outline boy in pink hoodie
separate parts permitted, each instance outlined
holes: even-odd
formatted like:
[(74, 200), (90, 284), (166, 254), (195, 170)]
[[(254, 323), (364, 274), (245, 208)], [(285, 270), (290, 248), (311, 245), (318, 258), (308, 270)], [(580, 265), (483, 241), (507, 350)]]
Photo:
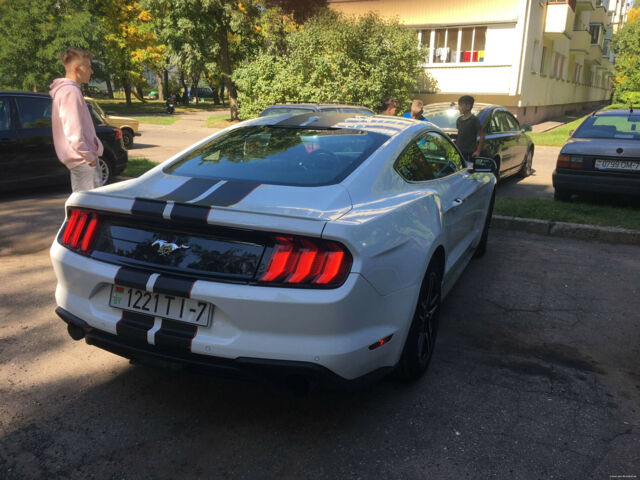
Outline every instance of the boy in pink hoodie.
[(70, 171), (72, 191), (90, 190), (101, 185), (101, 178), (97, 164), (98, 157), (103, 154), (103, 145), (96, 135), (94, 124), (80, 88), (80, 84), (89, 82), (92, 73), (90, 52), (73, 47), (70, 47), (61, 54), (61, 61), (65, 68), (66, 74), (65, 78), (59, 78), (54, 80), (50, 87), (50, 94), (53, 100), (52, 119), (52, 125), (54, 145), (58, 158)]

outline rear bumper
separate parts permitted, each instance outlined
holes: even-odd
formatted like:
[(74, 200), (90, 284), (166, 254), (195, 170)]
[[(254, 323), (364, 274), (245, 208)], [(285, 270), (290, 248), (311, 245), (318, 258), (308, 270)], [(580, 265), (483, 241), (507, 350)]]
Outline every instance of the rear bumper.
[(600, 173), (581, 172), (571, 173), (563, 173), (556, 170), (552, 174), (553, 185), (555, 189), (560, 189), (573, 192), (584, 192), (605, 193), (631, 195), (635, 196), (640, 195), (640, 175), (631, 174), (627, 175), (608, 175)]
[(391, 371), (392, 367), (381, 367), (372, 372), (355, 379), (346, 379), (322, 366), (308, 362), (239, 357), (234, 359), (203, 355), (167, 348), (160, 349), (141, 342), (137, 342), (93, 328), (87, 322), (58, 306), (56, 313), (69, 327), (69, 332), (74, 339), (84, 338), (86, 343), (129, 359), (133, 362), (173, 370), (187, 370), (227, 378), (232, 378), (270, 384), (301, 391), (316, 386), (328, 389), (357, 390), (383, 377)]

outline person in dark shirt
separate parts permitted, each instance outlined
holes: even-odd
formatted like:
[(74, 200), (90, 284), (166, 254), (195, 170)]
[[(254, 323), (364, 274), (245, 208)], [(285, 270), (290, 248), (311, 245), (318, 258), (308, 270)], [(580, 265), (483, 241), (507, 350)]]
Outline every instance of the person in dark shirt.
[(479, 156), (483, 147), (485, 136), (480, 120), (474, 115), (471, 112), (475, 101), (473, 97), (469, 95), (463, 95), (458, 101), (458, 108), (461, 115), (456, 122), (456, 126), (458, 131), (456, 143), (464, 158), (468, 162), (473, 162), (473, 158)]

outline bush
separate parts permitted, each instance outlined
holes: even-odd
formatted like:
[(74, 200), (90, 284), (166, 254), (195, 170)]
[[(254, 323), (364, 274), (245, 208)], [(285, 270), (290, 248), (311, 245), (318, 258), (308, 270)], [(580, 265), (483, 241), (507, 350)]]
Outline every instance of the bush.
[(418, 66), (425, 53), (416, 47), (417, 40), (416, 31), (402, 27), (397, 21), (386, 21), (372, 13), (357, 19), (345, 17), (333, 11), (328, 11), (306, 22), (302, 29), (286, 36), (284, 52), (277, 54), (265, 51), (251, 62), (235, 70), (233, 78), (237, 87), (241, 119), (257, 116), (267, 105), (288, 101), (357, 103), (378, 111), (382, 99), (392, 96), (402, 105), (410, 102), (409, 93), (416, 91), (418, 77), (422, 70)]

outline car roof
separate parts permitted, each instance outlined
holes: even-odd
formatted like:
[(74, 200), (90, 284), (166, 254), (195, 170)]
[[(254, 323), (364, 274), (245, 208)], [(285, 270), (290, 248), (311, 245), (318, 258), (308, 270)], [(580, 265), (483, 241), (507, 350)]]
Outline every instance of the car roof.
[[(424, 111), (431, 111), (440, 110), (457, 107), (457, 102), (438, 102), (436, 103), (426, 104), (422, 107)], [(479, 102), (475, 102), (473, 108), (481, 110), (492, 108), (505, 108), (498, 105)]]
[(593, 113), (594, 116), (640, 116), (640, 110), (620, 109), (611, 109), (609, 110), (599, 110)]
[(345, 108), (360, 109), (364, 109), (371, 110), (367, 107), (360, 105), (354, 104), (332, 103), (284, 103), (280, 104), (274, 104), (265, 108), (281, 108), (279, 107), (288, 108)]
[[(320, 128), (336, 128), (360, 130), (392, 136), (398, 134), (411, 127), (423, 125), (427, 123), (406, 118), (384, 115), (365, 115), (356, 113), (340, 112), (307, 112), (305, 113), (287, 113), (280, 115), (258, 117), (252, 121), (252, 125), (261, 125), (291, 127)], [(433, 126), (435, 130), (440, 130), (437, 126)]]
[(16, 91), (0, 91), (0, 95), (24, 96), (31, 96), (42, 97), (51, 98), (49, 94), (39, 93), (34, 92)]

